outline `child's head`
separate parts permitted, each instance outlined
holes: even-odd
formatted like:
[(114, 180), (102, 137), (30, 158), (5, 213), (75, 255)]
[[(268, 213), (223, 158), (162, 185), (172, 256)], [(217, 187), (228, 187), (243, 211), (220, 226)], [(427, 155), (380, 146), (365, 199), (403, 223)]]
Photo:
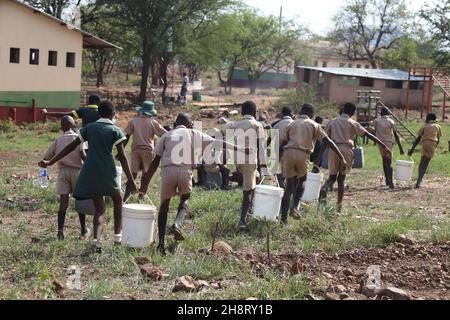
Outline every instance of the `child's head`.
[(292, 117), (292, 108), (288, 107), (283, 107), (282, 110), (282, 116), (285, 117), (289, 116)]
[(434, 121), (438, 120), (437, 119), (437, 117), (435, 113), (429, 113), (426, 118), (426, 122), (428, 123)]
[(175, 126), (177, 127), (180, 126), (184, 126), (190, 129), (194, 128), (193, 127), (193, 123), (189, 115), (185, 113), (180, 113), (177, 118), (175, 122)]
[(255, 117), (256, 117), (257, 108), (256, 104), (252, 101), (247, 101), (242, 104), (242, 115), (244, 116), (249, 115)]
[(321, 116), (318, 116), (315, 118), (315, 122), (319, 124), (323, 124), (324, 120)]
[(109, 101), (105, 100), (100, 102), (98, 107), (98, 111), (101, 118), (111, 119), (112, 120), (115, 114), (115, 108), (113, 104)]
[(304, 104), (301, 109), (300, 115), (305, 115), (311, 118), (314, 116), (315, 110), (313, 105), (306, 103), (308, 104)]
[(356, 111), (356, 105), (353, 103), (346, 103), (343, 108), (343, 114), (345, 114), (349, 116), (349, 117), (353, 117), (355, 115)]
[(390, 113), (388, 108), (387, 107), (383, 107), (381, 110), (381, 116), (388, 116)]
[(94, 94), (92, 95), (90, 95), (88, 101), (90, 106), (91, 105), (97, 105), (98, 107), (99, 103), (100, 105), (101, 99), (98, 95)]
[(65, 117), (61, 118), (61, 130), (64, 132), (75, 129), (76, 125), (75, 120), (70, 116), (63, 116)]

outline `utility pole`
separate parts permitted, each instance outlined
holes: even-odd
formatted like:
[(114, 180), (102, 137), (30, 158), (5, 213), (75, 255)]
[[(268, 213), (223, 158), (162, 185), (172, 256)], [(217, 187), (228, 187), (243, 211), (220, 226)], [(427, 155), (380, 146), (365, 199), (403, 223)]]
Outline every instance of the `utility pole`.
[[(283, 8), (284, 7), (280, 6), (280, 10), (279, 25), (279, 39), (281, 39), (282, 27), (283, 12)], [(276, 88), (278, 91), (280, 84), (280, 72), (281, 70), (280, 61), (278, 58), (277, 69), (277, 88)], [(280, 54), (280, 50), (281, 50), (279, 47), (278, 51), (278, 55)]]

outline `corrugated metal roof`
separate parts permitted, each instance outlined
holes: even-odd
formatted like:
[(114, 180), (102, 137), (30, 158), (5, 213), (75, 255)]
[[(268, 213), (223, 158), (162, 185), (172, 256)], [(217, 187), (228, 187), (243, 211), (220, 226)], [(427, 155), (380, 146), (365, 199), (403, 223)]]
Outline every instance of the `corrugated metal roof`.
[(59, 23), (59, 24), (68, 28), (68, 30), (73, 30), (81, 33), (83, 37), (83, 48), (94, 49), (122, 49), (122, 48), (102, 39), (95, 36), (83, 30), (64, 21), (46, 13), (41, 11), (26, 3), (16, 0), (8, 0), (15, 3), (33, 11), (34, 13), (42, 15)]
[[(395, 69), (373, 69), (351, 68), (325, 68), (302, 66), (298, 66), (297, 68), (307, 69), (341, 76), (358, 77), (370, 78), (386, 80), (408, 81), (408, 72), (403, 71)], [(424, 81), (423, 77), (419, 77), (411, 76), (411, 81)]]

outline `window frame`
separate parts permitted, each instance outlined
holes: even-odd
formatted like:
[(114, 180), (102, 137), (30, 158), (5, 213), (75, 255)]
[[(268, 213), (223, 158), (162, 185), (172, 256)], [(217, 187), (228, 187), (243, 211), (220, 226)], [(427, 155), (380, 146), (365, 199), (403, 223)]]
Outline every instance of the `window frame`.
[(54, 50), (49, 50), (48, 53), (48, 66), (52, 66), (56, 67), (58, 63), (58, 52)]
[[(29, 64), (32, 65), (39, 65), (40, 51), (39, 49), (35, 48), (30, 48), (29, 55)], [(34, 53), (34, 57), (33, 59), (33, 55)]]
[[(66, 67), (69, 68), (75, 68), (76, 66), (76, 53), (74, 52), (67, 52), (66, 55)], [(72, 57), (74, 58), (69, 58)], [(70, 63), (71, 62), (73, 63)]]
[[(9, 62), (12, 64), (20, 64), (20, 48), (12, 47), (10, 47), (10, 55)], [(13, 59), (14, 57), (18, 59)]]

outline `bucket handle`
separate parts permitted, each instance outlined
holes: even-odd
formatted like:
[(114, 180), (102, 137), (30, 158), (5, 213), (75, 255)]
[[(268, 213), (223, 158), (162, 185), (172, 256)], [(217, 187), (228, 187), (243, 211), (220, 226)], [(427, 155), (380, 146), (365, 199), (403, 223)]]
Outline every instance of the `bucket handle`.
[(313, 168), (317, 168), (318, 169), (320, 174), (324, 174), (323, 173), (320, 166), (314, 165), (313, 164)]
[[(280, 185), (278, 179), (276, 175), (271, 175), (271, 176), (275, 181), (278, 188), (280, 188)], [(265, 180), (265, 178), (268, 176), (264, 176), (260, 182), (259, 186), (260, 185), (262, 185)]]
[[(144, 196), (144, 199), (147, 199), (152, 206), (156, 207), (152, 201), (147, 194), (139, 194)], [(128, 203), (131, 198), (133, 198), (133, 195), (131, 195), (124, 203), (124, 205)]]

